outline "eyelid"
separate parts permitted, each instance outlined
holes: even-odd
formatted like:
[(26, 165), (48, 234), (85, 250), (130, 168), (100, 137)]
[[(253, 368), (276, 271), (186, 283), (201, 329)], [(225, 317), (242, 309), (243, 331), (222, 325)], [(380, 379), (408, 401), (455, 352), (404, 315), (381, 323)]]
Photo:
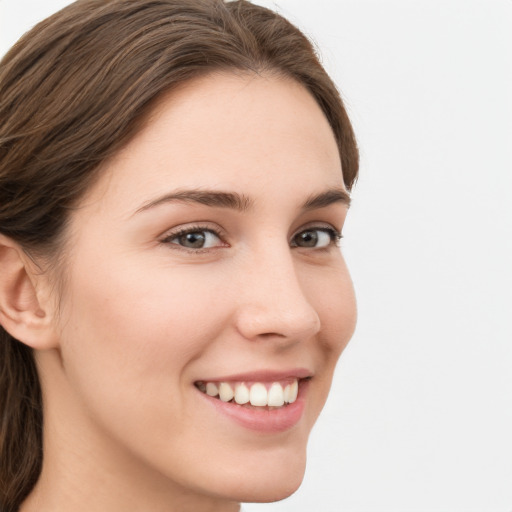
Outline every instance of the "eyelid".
[[(330, 224), (326, 225), (322, 224), (323, 225), (313, 224), (308, 226), (304, 226), (294, 233), (290, 241), (290, 247), (297, 250), (309, 251), (317, 252), (328, 251), (334, 247), (340, 248), (340, 241), (343, 236), (340, 231)], [(296, 241), (296, 237), (303, 233), (309, 231), (317, 231), (322, 232), (329, 237), (329, 242), (325, 245), (311, 246), (311, 247), (299, 245)]]
[(166, 231), (164, 234), (159, 237), (159, 241), (161, 244), (172, 245), (174, 249), (195, 253), (205, 252), (217, 248), (213, 247), (204, 249), (194, 249), (183, 247), (178, 244), (172, 244), (171, 240), (188, 233), (198, 232), (202, 231), (214, 234), (222, 243), (218, 247), (228, 247), (229, 245), (226, 241), (226, 234), (224, 230), (217, 225), (213, 226), (211, 224), (198, 222), (189, 224), (181, 225)]
[[(225, 248), (231, 246), (226, 240), (227, 234), (220, 226), (216, 225), (212, 226), (209, 222), (198, 222), (194, 223), (181, 225), (166, 231), (163, 235), (159, 237), (159, 242), (164, 245), (171, 246), (175, 250), (179, 250), (194, 254), (206, 253), (221, 248)], [(185, 234), (202, 231), (211, 233), (219, 239), (221, 243), (217, 246), (196, 249), (188, 248), (172, 242), (175, 239)], [(294, 238), (301, 233), (308, 230), (313, 231), (315, 230), (327, 232), (331, 237), (333, 243), (324, 247), (310, 248), (315, 250), (326, 249), (333, 245), (338, 247), (340, 241), (343, 237), (341, 231), (329, 223), (319, 222), (311, 222), (294, 231), (290, 239), (289, 243), (292, 248), (301, 247), (294, 243)]]
[(298, 229), (294, 231), (291, 237), (291, 240), (300, 233), (304, 231), (311, 230), (322, 230), (331, 232), (335, 234), (338, 240), (343, 238), (342, 231), (338, 229), (330, 223), (320, 222), (312, 222), (302, 226)]

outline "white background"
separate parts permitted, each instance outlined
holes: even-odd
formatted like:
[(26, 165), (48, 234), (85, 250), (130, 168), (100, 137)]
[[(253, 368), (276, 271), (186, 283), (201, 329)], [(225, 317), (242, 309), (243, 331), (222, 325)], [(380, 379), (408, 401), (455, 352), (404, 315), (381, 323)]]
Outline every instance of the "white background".
[[(357, 333), (342, 357), (329, 401), (311, 439), (305, 484), (294, 496), (278, 504), (246, 505), (247, 512), (512, 512), (512, 0), (321, 0), (281, 0), (277, 2), (259, 1), (280, 11), (316, 40), (326, 66), (339, 85), (353, 121), (361, 148), (361, 177), (354, 191), (354, 204), (345, 234), (344, 250), (352, 272), (358, 296), (360, 317)], [(0, 54), (36, 21), (69, 2), (53, 0), (0, 0)]]

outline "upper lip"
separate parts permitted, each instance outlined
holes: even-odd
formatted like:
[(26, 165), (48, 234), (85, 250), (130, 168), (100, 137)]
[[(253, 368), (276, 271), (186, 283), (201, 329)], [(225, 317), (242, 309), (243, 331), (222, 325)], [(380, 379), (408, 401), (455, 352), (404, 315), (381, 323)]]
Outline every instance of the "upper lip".
[(271, 370), (267, 369), (263, 370), (257, 370), (243, 373), (221, 376), (217, 376), (214, 378), (199, 379), (204, 382), (272, 382), (294, 378), (299, 379), (309, 378), (313, 376), (313, 372), (305, 368), (293, 368), (295, 369), (275, 370)]

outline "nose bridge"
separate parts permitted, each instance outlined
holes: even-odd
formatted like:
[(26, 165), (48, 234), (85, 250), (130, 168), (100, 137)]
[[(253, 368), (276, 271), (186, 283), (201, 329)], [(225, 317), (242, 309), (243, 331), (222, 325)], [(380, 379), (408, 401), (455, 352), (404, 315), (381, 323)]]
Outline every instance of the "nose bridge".
[(291, 341), (297, 341), (312, 336), (317, 333), (320, 327), (320, 320), (316, 310), (308, 299), (307, 292), (301, 285), (294, 260), (289, 246), (279, 247), (274, 246), (251, 256), (244, 273), (248, 277), (244, 284), (244, 290), (240, 297), (238, 316), (238, 327), (245, 338), (252, 339), (273, 335), (277, 337)]

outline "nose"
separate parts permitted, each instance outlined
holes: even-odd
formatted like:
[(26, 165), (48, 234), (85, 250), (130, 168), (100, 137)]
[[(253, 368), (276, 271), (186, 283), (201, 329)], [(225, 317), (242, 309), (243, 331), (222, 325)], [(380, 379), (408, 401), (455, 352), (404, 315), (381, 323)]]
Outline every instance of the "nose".
[(308, 298), (307, 289), (301, 284), (295, 263), (289, 247), (279, 250), (270, 251), (265, 255), (260, 254), (251, 259), (244, 271), (244, 277), (238, 298), (238, 304), (236, 321), (237, 329), (244, 338), (255, 341), (265, 339), (271, 339), (278, 342), (282, 345), (289, 345), (310, 338), (318, 333), (320, 329), (320, 317)]

